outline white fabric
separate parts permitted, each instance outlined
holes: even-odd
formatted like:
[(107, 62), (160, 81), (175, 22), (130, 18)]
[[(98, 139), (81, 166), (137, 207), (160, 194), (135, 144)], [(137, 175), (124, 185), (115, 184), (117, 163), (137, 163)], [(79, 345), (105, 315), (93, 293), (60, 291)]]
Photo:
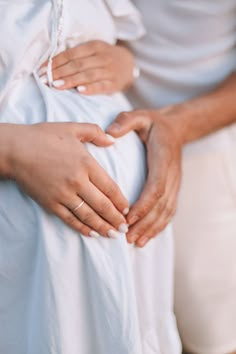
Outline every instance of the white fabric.
[[(188, 351), (199, 354), (224, 354), (236, 350), (236, 269), (235, 265), (236, 231), (236, 126), (234, 125), (189, 146), (185, 150), (183, 171), (184, 175), (178, 210), (175, 222), (176, 264), (176, 312), (181, 336)], [(135, 107), (159, 107), (183, 101), (213, 89), (235, 69), (236, 61), (236, 0), (215, 1), (211, 0), (148, 0), (148, 7), (146, 0), (133, 0), (141, 11), (148, 34), (142, 39), (134, 43), (131, 47), (136, 55), (137, 62), (141, 69), (141, 77), (137, 81), (128, 96)]]
[[(128, 246), (125, 236), (121, 234), (119, 240), (85, 238), (68, 227), (60, 220), (44, 211), (11, 181), (0, 181), (0, 354), (180, 354), (180, 347), (172, 307), (172, 272), (173, 268), (172, 233), (170, 228), (143, 250)], [(0, 58), (0, 99), (1, 123), (25, 123), (70, 121), (98, 123), (102, 128), (106, 127), (120, 111), (130, 108), (123, 95), (87, 97), (80, 96), (76, 90), (58, 91), (41, 84), (36, 71), (52, 51), (55, 35), (52, 31), (55, 15), (51, 0), (21, 1), (15, 0), (8, 1), (0, 0), (1, 43)], [(72, 38), (77, 43), (98, 38), (114, 43), (120, 35), (123, 39), (137, 38), (143, 31), (138, 13), (128, 1), (122, 1), (119, 9), (114, 1), (88, 0), (65, 0), (64, 30), (62, 34), (65, 47)], [(134, 132), (117, 141), (113, 147), (103, 149), (88, 144), (88, 149), (117, 182), (131, 203), (138, 197), (146, 177), (145, 152), (143, 146)]]

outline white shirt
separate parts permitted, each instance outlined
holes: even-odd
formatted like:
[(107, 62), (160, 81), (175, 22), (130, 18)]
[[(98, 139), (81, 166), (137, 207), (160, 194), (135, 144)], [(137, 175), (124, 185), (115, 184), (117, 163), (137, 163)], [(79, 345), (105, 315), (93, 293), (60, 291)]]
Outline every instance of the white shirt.
[(132, 48), (137, 58), (137, 62), (141, 69), (141, 76), (128, 96), (135, 106), (144, 107), (150, 106), (155, 107), (183, 101), (199, 94), (209, 91), (222, 81), (235, 69), (236, 63), (236, 0), (148, 0), (133, 0), (140, 10), (143, 16), (147, 34), (143, 39), (133, 43)]

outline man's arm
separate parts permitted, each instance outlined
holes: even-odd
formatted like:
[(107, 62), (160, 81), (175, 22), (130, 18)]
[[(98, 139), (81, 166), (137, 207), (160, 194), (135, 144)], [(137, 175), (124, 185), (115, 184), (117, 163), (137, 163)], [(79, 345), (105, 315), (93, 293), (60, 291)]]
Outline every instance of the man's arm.
[(227, 78), (221, 85), (211, 92), (183, 103), (165, 107), (165, 108), (153, 110), (140, 110), (127, 113), (123, 113), (117, 117), (116, 121), (109, 127), (108, 132), (115, 137), (121, 136), (132, 130), (136, 131), (147, 147), (148, 159), (148, 176), (145, 188), (139, 199), (132, 208), (128, 216), (128, 222), (131, 226), (128, 235), (129, 242), (135, 242), (138, 246), (143, 247), (153, 237), (165, 228), (171, 219), (175, 212), (181, 176), (181, 157), (182, 147), (188, 143), (199, 139), (236, 122), (236, 74), (234, 73)]

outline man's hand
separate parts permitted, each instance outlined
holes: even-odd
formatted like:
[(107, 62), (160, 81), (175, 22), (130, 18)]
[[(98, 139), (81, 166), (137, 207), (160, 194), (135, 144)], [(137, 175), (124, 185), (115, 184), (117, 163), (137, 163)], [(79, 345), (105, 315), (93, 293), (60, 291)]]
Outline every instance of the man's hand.
[(23, 190), (43, 207), (60, 218), (71, 227), (83, 234), (96, 237), (100, 234), (107, 237), (114, 237), (118, 235), (117, 230), (126, 231), (126, 222), (123, 211), (127, 210), (128, 202), (116, 184), (86, 149), (83, 143), (90, 142), (99, 146), (110, 146), (113, 142), (99, 127), (93, 124), (77, 123), (40, 123), (42, 124), (27, 125), (1, 124), (1, 134), (3, 147), (9, 146), (9, 149), (4, 148), (4, 153), (0, 147), (0, 154), (2, 158), (7, 155), (7, 162), (2, 166), (8, 166), (7, 171), (0, 171), (2, 176), (16, 180)]
[[(124, 47), (119, 45), (112, 45), (98, 40), (85, 43), (66, 50), (59, 54), (53, 58), (52, 75), (53, 73), (54, 86), (58, 89), (62, 90), (76, 88), (81, 93), (85, 95), (104, 94), (111, 94), (120, 91), (122, 91), (131, 85), (134, 79), (133, 71), (134, 69), (134, 58), (130, 51)], [(45, 82), (46, 84), (46, 75), (45, 77), (47, 63), (44, 63), (39, 73)]]
[(128, 233), (127, 238), (130, 243), (136, 243), (137, 246), (142, 247), (146, 245), (149, 240), (159, 234), (167, 225), (171, 221), (176, 209), (177, 197), (180, 184), (181, 174), (181, 157), (182, 143), (178, 132), (175, 128), (172, 116), (176, 114), (175, 109), (170, 107), (169, 109), (164, 109), (148, 111), (136, 111), (120, 114), (114, 123), (108, 128), (108, 132), (115, 137), (119, 137), (130, 131), (135, 130), (146, 145), (147, 149), (148, 169), (148, 175), (145, 187), (139, 199), (133, 206), (127, 217), (128, 224), (131, 225)]

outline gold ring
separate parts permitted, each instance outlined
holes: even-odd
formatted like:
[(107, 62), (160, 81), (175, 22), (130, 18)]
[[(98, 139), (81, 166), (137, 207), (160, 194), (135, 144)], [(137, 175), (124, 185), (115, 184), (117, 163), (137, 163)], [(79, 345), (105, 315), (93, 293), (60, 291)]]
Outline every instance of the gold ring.
[(82, 207), (85, 202), (83, 201), (71, 211), (73, 211), (73, 213), (77, 211), (78, 209)]

